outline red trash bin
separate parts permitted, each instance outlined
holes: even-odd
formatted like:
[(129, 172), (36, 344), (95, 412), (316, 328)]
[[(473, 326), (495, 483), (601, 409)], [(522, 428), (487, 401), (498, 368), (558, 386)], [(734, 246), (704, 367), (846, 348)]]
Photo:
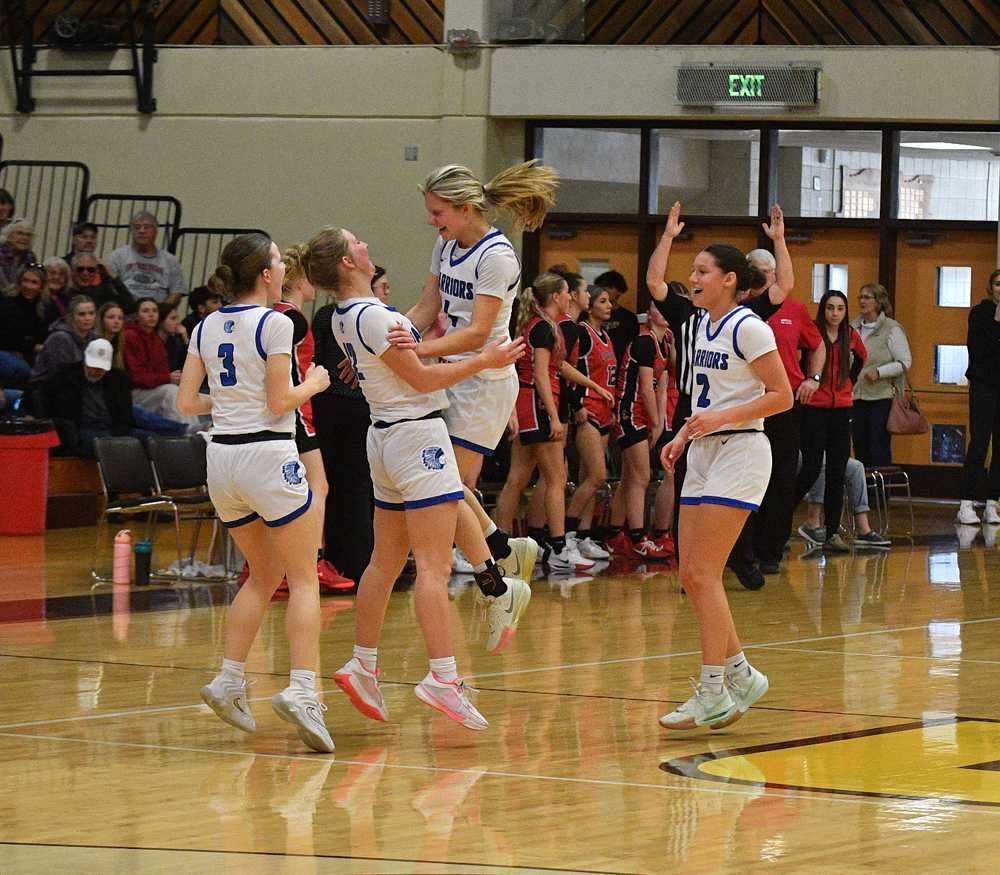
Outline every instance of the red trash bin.
[(48, 463), (49, 449), (61, 443), (50, 420), (13, 420), (0, 423), (0, 534), (40, 534), (45, 531), (48, 490)]

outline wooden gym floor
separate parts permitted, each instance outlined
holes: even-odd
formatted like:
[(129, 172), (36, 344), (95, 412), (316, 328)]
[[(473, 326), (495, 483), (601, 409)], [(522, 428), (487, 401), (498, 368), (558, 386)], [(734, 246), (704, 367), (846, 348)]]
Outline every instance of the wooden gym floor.
[(353, 629), (352, 599), (324, 597), (323, 676), (336, 755), (311, 754), (270, 711), (266, 698), (285, 684), (284, 604), (274, 603), (249, 662), (259, 729), (252, 738), (227, 727), (199, 703), (197, 692), (219, 663), (228, 587), (217, 584), (91, 593), (85, 571), (92, 529), (55, 531), (39, 538), (0, 538), (0, 787), (0, 873), (298, 873), (747, 872), (766, 866), (789, 872), (995, 872), (1000, 813), (1000, 568), (996, 547), (974, 528), (959, 543), (948, 506), (920, 510), (916, 543), (898, 541), (892, 550), (823, 559), (796, 542), (783, 573), (754, 594), (730, 580), (733, 608), (750, 657), (770, 676), (771, 693), (741, 721), (724, 731), (667, 734), (656, 719), (689, 694), (688, 676), (698, 672), (697, 639), (692, 614), (670, 568), (623, 566), (591, 580), (536, 579), (533, 599), (511, 651), (490, 659), (475, 636), (473, 592), (459, 581), (452, 588), (460, 670), (470, 675), (491, 730), (470, 733), (424, 707), (412, 694), (427, 665), (407, 589), (392, 595), (381, 658), (392, 723), (379, 725), (358, 715), (333, 685), (331, 675), (349, 656)]

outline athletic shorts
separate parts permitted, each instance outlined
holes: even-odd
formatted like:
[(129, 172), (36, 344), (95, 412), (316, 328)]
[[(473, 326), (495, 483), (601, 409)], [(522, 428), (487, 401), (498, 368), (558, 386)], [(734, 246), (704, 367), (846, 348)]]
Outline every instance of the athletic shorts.
[(402, 511), (463, 499), (464, 491), (447, 428), (442, 417), (402, 422), (383, 428), (370, 427), (367, 437), (367, 452), (374, 492), (374, 502), (377, 507), (388, 510)]
[(610, 433), (615, 424), (614, 404), (598, 396), (585, 396), (583, 400), (584, 408), (587, 412), (589, 421), (603, 436)]
[(497, 380), (486, 380), (474, 376), (446, 390), (450, 405), (443, 412), (444, 420), (452, 443), (472, 450), (486, 456), (492, 455), (504, 434), (517, 400), (519, 382), (512, 367), (509, 377)]
[(628, 448), (643, 441), (647, 441), (649, 436), (649, 431), (648, 426), (644, 424), (637, 428), (629, 421), (625, 420), (617, 423), (615, 430), (615, 435), (619, 444), (622, 449)]
[(306, 479), (305, 467), (300, 461), (294, 441), (289, 439), (227, 445), (209, 442), (207, 449), (207, 481), (209, 494), (220, 520), (228, 529), (241, 526), (261, 518), (268, 527), (279, 527), (294, 520), (310, 508), (312, 494)]
[(533, 387), (527, 386), (520, 386), (516, 404), (518, 427), (518, 437), (523, 446), (549, 441), (551, 437), (551, 421), (549, 415)]
[(297, 421), (296, 425), (295, 440), (296, 446), (300, 456), (310, 451), (315, 450), (320, 448), (320, 442), (317, 434), (311, 435), (307, 434), (301, 423)]
[(743, 508), (753, 511), (758, 509), (768, 486), (772, 464), (770, 442), (762, 431), (711, 435), (691, 441), (688, 449), (687, 468), (680, 499), (682, 505), (715, 504)]

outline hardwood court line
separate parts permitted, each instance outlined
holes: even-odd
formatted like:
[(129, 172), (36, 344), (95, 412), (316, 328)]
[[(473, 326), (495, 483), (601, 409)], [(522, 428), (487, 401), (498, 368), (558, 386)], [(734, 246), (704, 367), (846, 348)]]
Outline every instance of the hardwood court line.
[(478, 863), (463, 861), (452, 862), (437, 860), (425, 860), (406, 858), (354, 856), (327, 854), (308, 854), (291, 852), (215, 849), (179, 847), (173, 848), (150, 846), (82, 844), (73, 844), (49, 842), (8, 841), (0, 841), (0, 847), (27, 847), (75, 849), (145, 851), (154, 852), (231, 855), (301, 859), (311, 860), (316, 859), (372, 862), (413, 863), (424, 865), (440, 865), (452, 868), (467, 866), (483, 871), (483, 875), (489, 875), (489, 870), (508, 870), (530, 872), (581, 873), (583, 875), (633, 875), (629, 872), (613, 870), (567, 869), (545, 866)]
[[(501, 672), (483, 673), (466, 675), (464, 679), (503, 677), (570, 669), (666, 659), (700, 654), (700, 649), (662, 654), (656, 654), (607, 660), (539, 667)], [(140, 716), (150, 713), (163, 713), (176, 710), (207, 707), (200, 703), (187, 703), (151, 709), (135, 709), (91, 715), (49, 719), (11, 724), (0, 724), (0, 729), (28, 728), (35, 726), (69, 722), (76, 722), (132, 716)], [(744, 644), (744, 650), (754, 648), (777, 648), (788, 645), (921, 630), (926, 628), (926, 623), (921, 625), (801, 638), (760, 644)], [(953, 621), (960, 626), (1000, 621), (1000, 617)], [(403, 682), (383, 681), (384, 685), (413, 685)], [(25, 655), (17, 658), (34, 659), (49, 658)], [(267, 697), (250, 699), (251, 702), (265, 701)], [(81, 659), (77, 662), (99, 662), (94, 660)], [(101, 664), (116, 665), (121, 663), (106, 662)], [(75, 661), (69, 658), (58, 658), (68, 661)], [(128, 663), (133, 666), (143, 664)], [(203, 669), (207, 673), (213, 669)], [(805, 651), (810, 653), (823, 651)]]
[[(451, 769), (440, 767), (395, 763), (374, 764), (366, 761), (341, 760), (334, 758), (333, 765), (359, 765), (377, 768), (452, 774), (477, 773), (484, 777), (492, 777), (638, 789), (680, 792), (696, 792), (758, 797), (762, 794), (752, 786), (745, 792), (734, 787), (701, 786), (697, 783), (686, 785), (654, 784), (600, 779), (551, 776), (478, 769)], [(243, 750), (226, 750), (66, 737), (0, 732), (0, 737), (112, 747), (119, 747), (181, 753), (195, 753), (225, 756), (245, 757), (249, 755), (256, 757), (317, 763), (325, 762), (321, 755), (274, 754)], [(814, 793), (772, 792), (765, 786), (762, 795), (808, 801), (826, 801), (844, 804), (884, 805), (888, 800), (845, 796), (825, 795), (821, 792)], [(1000, 808), (967, 808), (963, 805), (960, 810), (983, 811), (1000, 816)], [(949, 809), (953, 807), (943, 800), (931, 800), (936, 804)], [(913, 800), (897, 800), (902, 806)], [(687, 778), (693, 783), (700, 779)]]
[[(671, 653), (647, 655), (581, 663), (576, 663), (499, 672), (469, 674), (465, 676), (465, 680), (498, 677), (505, 677), (540, 672), (631, 663), (639, 661), (649, 661), (701, 654), (700, 649)], [(756, 644), (744, 644), (742, 649), (759, 648), (776, 648), (783, 645), (809, 643), (876, 635), (892, 634), (901, 632), (922, 630), (927, 628), (927, 622), (920, 625), (863, 631), (822, 636), (816, 636)], [(953, 621), (958, 625), (968, 625), (1000, 621), (1000, 617)]]
[(1000, 660), (967, 659), (960, 657), (944, 657), (878, 653), (870, 653), (847, 651), (814, 650), (810, 649), (773, 646), (766, 646), (766, 649), (783, 652), (794, 652), (808, 654), (816, 654), (837, 655), (847, 657), (863, 657), (920, 660), (940, 661), (971, 664), (1000, 666)]

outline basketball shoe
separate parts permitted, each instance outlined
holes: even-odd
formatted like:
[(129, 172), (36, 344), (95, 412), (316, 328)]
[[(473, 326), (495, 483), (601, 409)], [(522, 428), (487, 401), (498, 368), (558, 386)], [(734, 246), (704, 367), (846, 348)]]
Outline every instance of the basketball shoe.
[(676, 730), (685, 730), (707, 725), (712, 729), (724, 728), (739, 719), (742, 715), (739, 706), (725, 685), (719, 694), (711, 693), (693, 679), (689, 679), (695, 692), (690, 698), (672, 712), (659, 718), (660, 725), (667, 729)]
[(323, 716), (326, 706), (318, 701), (316, 695), (294, 687), (289, 687), (271, 697), (272, 708), (279, 717), (297, 728), (299, 738), (311, 748), (319, 752), (330, 753), (334, 752), (335, 746), (325, 724)]
[(358, 658), (352, 657), (334, 676), (335, 683), (348, 697), (356, 709), (365, 716), (378, 721), (387, 722), (390, 717), (379, 686), (380, 670), (377, 666), (374, 672), (370, 672)]
[(515, 634), (520, 619), (531, 598), (531, 589), (523, 579), (504, 577), (504, 582), (507, 586), (506, 592), (499, 596), (486, 596), (477, 590), (477, 602), (480, 608), (484, 612), (487, 623), (487, 652), (491, 655), (495, 655), (503, 651), (511, 642)]
[(510, 556), (495, 561), (504, 576), (531, 582), (539, 551), (539, 543), (530, 537), (509, 538), (508, 545), (511, 551)]
[(725, 682), (742, 715), (769, 690), (769, 682), (767, 676), (752, 666), (748, 666), (750, 673), (746, 678), (738, 680), (727, 678)]
[(201, 698), (214, 712), (224, 722), (250, 734), (256, 730), (256, 725), (247, 695), (247, 690), (251, 683), (245, 680), (235, 684), (227, 681), (220, 675), (209, 684), (202, 687), (200, 691)]
[(488, 729), (489, 725), (468, 698), (468, 692), (462, 679), (442, 680), (432, 670), (415, 688), (414, 692), (418, 699), (469, 729), (480, 731)]
[(645, 535), (637, 542), (632, 542), (631, 547), (632, 555), (645, 560), (660, 561), (667, 560), (673, 557), (674, 553), (668, 552), (647, 536)]

